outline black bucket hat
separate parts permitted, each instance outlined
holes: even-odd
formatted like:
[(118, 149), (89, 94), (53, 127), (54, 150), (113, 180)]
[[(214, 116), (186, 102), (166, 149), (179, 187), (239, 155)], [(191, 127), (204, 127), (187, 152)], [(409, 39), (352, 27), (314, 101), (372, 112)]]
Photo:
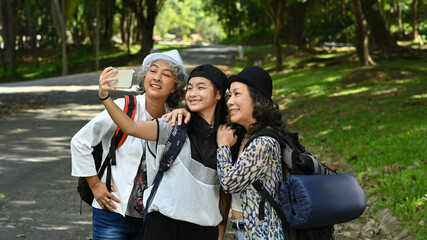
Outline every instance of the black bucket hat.
[(227, 81), (227, 87), (230, 88), (231, 83), (235, 81), (241, 82), (246, 84), (258, 90), (263, 94), (269, 98), (273, 97), (272, 96), (272, 79), (268, 72), (263, 69), (263, 68), (255, 66), (251, 66), (242, 70), (239, 74), (230, 76)]
[(212, 82), (213, 82), (216, 87), (220, 90), (222, 97), (225, 93), (227, 88), (226, 81), (227, 81), (227, 77), (221, 70), (214, 66), (209, 64), (204, 64), (206, 65), (202, 65), (198, 66), (192, 70), (188, 78), (189, 81), (192, 77), (203, 77), (208, 79)]

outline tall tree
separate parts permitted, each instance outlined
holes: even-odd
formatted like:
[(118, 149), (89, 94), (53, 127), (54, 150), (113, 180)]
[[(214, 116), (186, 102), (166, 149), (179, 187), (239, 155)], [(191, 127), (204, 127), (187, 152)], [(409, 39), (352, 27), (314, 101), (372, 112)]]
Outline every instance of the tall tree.
[(282, 34), (284, 18), (284, 11), (286, 3), (286, 0), (268, 0), (264, 1), (260, 1), (261, 6), (266, 12), (270, 19), (274, 25), (274, 43), (276, 55), (276, 72), (283, 70), (282, 63), (282, 51), (281, 47), (282, 41)]
[(95, 48), (95, 69), (96, 71), (99, 70), (99, 60), (100, 42), (100, 20), (101, 22), (100, 15), (100, 0), (96, 0), (95, 7), (96, 14), (94, 24), (96, 25), (94, 26), (95, 32), (95, 44), (94, 42)]
[(413, 27), (412, 36), (413, 40), (417, 42), (421, 45), (423, 45), (423, 41), (421, 36), (420, 36), (418, 28), (419, 28), (419, 15), (418, 11), (420, 2), (419, 0), (413, 0), (411, 4), (412, 18), (412, 29)]
[(36, 11), (38, 10), (36, 6), (37, 3), (36, 0), (26, 0), (28, 1), (24, 1), (24, 4), (25, 12), (27, 16), (28, 24), (28, 28), (30, 36), (30, 38), (31, 50), (34, 55), (35, 64), (38, 69), (39, 65), (39, 57), (37, 43), (37, 37), (36, 28), (37, 22)]
[(62, 63), (62, 74), (63, 76), (68, 74), (67, 50), (66, 42), (67, 41), (66, 36), (66, 22), (65, 5), (66, 1), (64, 0), (61, 1), (61, 6), (58, 1), (59, 0), (51, 0), (52, 12), (53, 17), (54, 21), (54, 25), (61, 40)]
[(359, 60), (362, 66), (373, 65), (375, 64), (370, 55), (369, 52), (368, 44), (367, 27), (366, 19), (364, 17), (361, 6), (361, 0), (351, 0), (352, 2), (353, 8), (353, 12), (355, 17), (356, 35), (356, 47), (359, 58)]
[(2, 3), (2, 7), (1, 7), (3, 19), (3, 39), (4, 39), (7, 52), (9, 65), (9, 69), (13, 72), (15, 71), (16, 58), (15, 43), (15, 29), (16, 15), (14, 11), (15, 7), (14, 6), (14, 1), (10, 0), (3, 0)]
[(153, 37), (153, 31), (156, 17), (158, 13), (161, 9), (165, 1), (166, 0), (122, 0), (134, 13), (137, 19), (139, 30), (142, 36), (141, 45), (141, 49), (139, 53), (143, 58), (150, 53), (150, 51), (153, 47), (154, 42)]
[(292, 26), (293, 36), (296, 44), (300, 50), (305, 50), (307, 46), (306, 35), (305, 30), (306, 32), (305, 25), (305, 18), (308, 6), (309, 6), (309, 0), (305, 0), (307, 1), (296, 1), (286, 7), (286, 11), (289, 21), (290, 22)]
[(105, 25), (104, 23), (105, 28), (104, 33), (104, 38), (103, 36), (104, 41), (111, 42), (111, 39), (113, 35), (113, 28), (114, 16), (116, 7), (115, 6), (116, 0), (106, 0), (108, 1), (103, 1), (103, 6), (105, 6)]
[(120, 26), (121, 38), (123, 43), (126, 43), (127, 49), (127, 54), (130, 55), (131, 39), (131, 35), (132, 31), (131, 31), (133, 19), (133, 14), (130, 9), (126, 6), (122, 6), (120, 9), (121, 15), (120, 22)]
[(392, 38), (390, 33), (386, 27), (384, 20), (380, 12), (379, 7), (378, 0), (363, 0), (361, 2), (362, 10), (366, 19), (368, 25), (371, 31), (370, 32), (376, 46), (382, 49), (384, 57), (388, 58), (391, 52), (395, 52), (398, 48), (397, 44)]

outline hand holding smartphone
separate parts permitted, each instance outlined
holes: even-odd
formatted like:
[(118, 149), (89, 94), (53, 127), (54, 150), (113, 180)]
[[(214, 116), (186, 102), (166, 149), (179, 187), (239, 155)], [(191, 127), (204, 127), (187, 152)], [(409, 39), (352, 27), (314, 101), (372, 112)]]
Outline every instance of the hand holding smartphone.
[(131, 88), (132, 84), (133, 75), (135, 71), (132, 69), (119, 69), (117, 74), (112, 77), (116, 77), (119, 79), (116, 81), (112, 81), (110, 84), (111, 87), (120, 88)]

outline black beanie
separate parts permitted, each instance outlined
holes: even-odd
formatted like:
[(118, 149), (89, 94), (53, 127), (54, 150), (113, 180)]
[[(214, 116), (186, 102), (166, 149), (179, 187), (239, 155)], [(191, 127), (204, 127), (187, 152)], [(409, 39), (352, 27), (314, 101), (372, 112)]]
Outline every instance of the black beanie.
[(268, 72), (266, 72), (263, 68), (255, 66), (244, 68), (239, 74), (230, 76), (227, 81), (227, 87), (230, 88), (231, 83), (235, 81), (241, 82), (246, 84), (258, 90), (263, 94), (269, 98), (273, 97), (272, 96), (272, 79)]
[(221, 93), (221, 96), (224, 96), (225, 93), (227, 88), (226, 84), (227, 78), (227, 77), (221, 70), (214, 66), (209, 64), (205, 64), (207, 65), (202, 65), (198, 66), (192, 70), (188, 78), (189, 81), (192, 77), (203, 77), (209, 79), (218, 89)]

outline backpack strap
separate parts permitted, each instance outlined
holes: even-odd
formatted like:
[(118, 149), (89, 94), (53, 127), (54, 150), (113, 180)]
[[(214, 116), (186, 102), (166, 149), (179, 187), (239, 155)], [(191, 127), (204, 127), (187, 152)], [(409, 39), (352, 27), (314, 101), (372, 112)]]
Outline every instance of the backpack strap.
[[(255, 133), (249, 137), (244, 147), (245, 148), (247, 148), (252, 141), (256, 138), (260, 136), (267, 136), (271, 137), (275, 139), (279, 142), (281, 149), (281, 150), (285, 148), (286, 148), (286, 143), (287, 145), (289, 140), (288, 140), (281, 134), (277, 132), (271, 128), (267, 128), (260, 130)], [(285, 159), (282, 159), (282, 173), (284, 173), (288, 172), (288, 170), (286, 166), (291, 166), (291, 163), (285, 162)], [(283, 153), (280, 154), (283, 156)]]
[[(105, 159), (103, 164), (98, 173), (98, 178), (99, 176), (100, 180), (103, 175), (106, 168), (108, 169), (107, 173), (106, 184), (108, 191), (111, 192), (111, 166), (116, 165), (116, 150), (122, 146), (128, 135), (124, 133), (118, 128), (117, 128), (112, 138), (111, 137), (109, 152)], [(134, 120), (136, 112), (136, 106), (137, 100), (135, 95), (125, 95), (125, 106), (123, 111), (133, 120)]]
[[(125, 107), (123, 111), (133, 120), (134, 120), (136, 112), (136, 104), (137, 100), (135, 95), (126, 95), (124, 96), (125, 100)], [(124, 142), (126, 139), (128, 135), (122, 132), (120, 128), (117, 128), (117, 129), (114, 136), (115, 138), (115, 143), (116, 149), (120, 148), (120, 147)], [(113, 158), (112, 165), (113, 165), (117, 164), (116, 163), (115, 153), (112, 157)]]
[(261, 200), (259, 208), (259, 213), (258, 217), (261, 221), (263, 220), (265, 215), (264, 211), (265, 205), (265, 201), (267, 200), (276, 212), (281, 220), (283, 229), (284, 231), (288, 228), (289, 224), (286, 219), (286, 217), (278, 203), (277, 203), (271, 195), (264, 187), (260, 181), (261, 180), (256, 180), (256, 181), (252, 183), (253, 187), (259, 192), (261, 196)]
[(182, 125), (175, 124), (171, 132), (165, 148), (164, 153), (160, 162), (158, 171), (153, 181), (153, 186), (147, 201), (143, 215), (143, 221), (145, 222), (146, 217), (150, 206), (156, 193), (159, 186), (161, 180), (165, 172), (170, 168), (177, 156), (180, 152), (185, 141), (187, 135), (187, 131), (185, 123), (182, 123)]
[[(282, 223), (283, 230), (286, 231), (288, 229), (289, 225), (283, 212), (280, 206), (274, 199), (271, 195), (264, 187), (260, 180), (257, 180), (251, 184), (258, 191), (261, 196), (261, 201), (260, 201), (258, 217), (261, 220), (263, 220), (265, 215), (264, 208), (265, 210), (265, 201), (267, 200), (276, 212)], [(276, 139), (279, 143), (282, 150), (286, 146), (287, 142), (285, 138), (274, 130), (270, 128), (266, 128), (261, 130), (250, 136), (246, 143), (244, 148), (248, 147), (249, 144), (256, 138), (260, 136), (268, 136)], [(283, 159), (282, 160), (282, 173), (284, 174), (283, 178), (285, 179), (289, 169), (287, 169)]]
[(292, 141), (288, 139), (287, 136), (283, 136), (283, 135), (277, 132), (271, 128), (266, 128), (258, 131), (249, 137), (244, 147), (245, 148), (256, 138), (260, 136), (269, 136), (277, 140), (281, 146), (281, 148), (285, 147), (285, 144), (287, 144), (291, 146), (291, 147), (295, 147), (293, 145), (288, 143)]
[[(103, 162), (102, 161), (102, 154), (103, 150), (102, 146), (102, 142), (98, 143), (94, 148), (92, 154), (94, 159), (95, 165), (97, 172), (98, 178), (101, 179), (106, 169), (108, 168), (107, 174), (106, 185), (109, 192), (111, 192), (111, 165), (116, 165), (116, 156), (115, 151), (123, 144), (127, 137), (118, 127), (115, 132), (110, 141), (110, 147), (108, 153)], [(79, 180), (77, 189), (80, 197), (80, 213), (81, 215), (82, 203), (84, 197), (86, 202), (90, 205), (94, 197), (86, 180), (84, 177), (80, 177)], [(137, 99), (135, 95), (125, 95), (125, 106), (123, 111), (133, 120), (134, 120), (136, 112), (136, 107)], [(91, 193), (81, 193), (81, 191), (88, 191)]]

